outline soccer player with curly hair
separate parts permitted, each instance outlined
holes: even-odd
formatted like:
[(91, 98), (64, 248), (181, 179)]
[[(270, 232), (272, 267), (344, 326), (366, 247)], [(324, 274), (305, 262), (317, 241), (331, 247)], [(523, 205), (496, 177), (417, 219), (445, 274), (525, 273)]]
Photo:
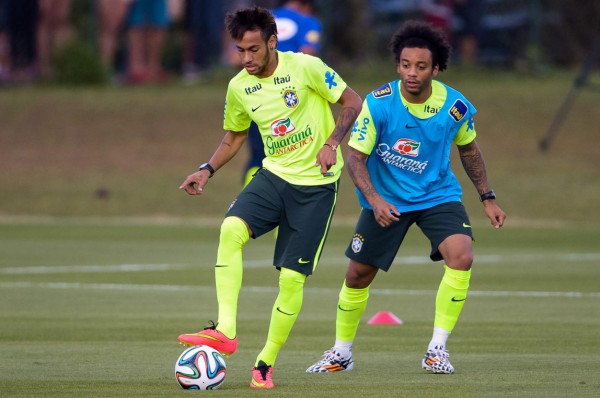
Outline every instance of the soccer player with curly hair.
[(351, 135), (346, 166), (355, 185), (362, 210), (346, 254), (350, 261), (338, 300), (335, 344), (307, 372), (333, 372), (353, 369), (352, 347), (361, 317), (366, 308), (371, 284), (379, 270), (388, 271), (409, 228), (416, 223), (431, 243), (431, 261), (444, 261), (443, 274), (436, 296), (433, 335), (422, 361), (422, 366), (427, 372), (442, 374), (454, 373), (447, 349), (447, 341), (456, 324), (467, 297), (473, 259), (471, 224), (461, 200), (462, 189), (450, 166), (451, 146), (456, 146), (465, 171), (478, 192), (485, 213), (495, 228), (503, 226), (506, 215), (495, 203), (496, 195), (489, 185), (483, 156), (475, 140), (476, 134), (473, 119), (476, 109), (460, 92), (434, 79), (447, 67), (451, 49), (442, 33), (424, 22), (408, 20), (392, 38), (390, 46), (400, 79), (385, 84), (367, 95)]

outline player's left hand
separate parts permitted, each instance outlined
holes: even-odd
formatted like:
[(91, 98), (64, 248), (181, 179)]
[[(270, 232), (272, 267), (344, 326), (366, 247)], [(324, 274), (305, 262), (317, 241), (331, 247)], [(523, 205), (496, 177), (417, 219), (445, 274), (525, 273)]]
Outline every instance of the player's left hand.
[(491, 221), (492, 226), (495, 228), (501, 228), (504, 223), (506, 218), (506, 214), (496, 204), (493, 200), (487, 200), (483, 202), (484, 206), (484, 210), (486, 214)]
[(320, 170), (321, 174), (325, 175), (331, 167), (336, 164), (337, 160), (337, 146), (335, 150), (329, 145), (324, 145), (318, 152), (315, 166), (319, 167), (320, 165)]

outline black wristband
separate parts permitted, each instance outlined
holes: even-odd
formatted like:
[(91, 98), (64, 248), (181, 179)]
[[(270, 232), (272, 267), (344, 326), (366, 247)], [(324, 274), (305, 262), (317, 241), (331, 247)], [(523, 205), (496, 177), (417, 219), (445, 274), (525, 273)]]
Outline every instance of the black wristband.
[(213, 176), (215, 172), (214, 168), (207, 162), (199, 166), (199, 171), (204, 170), (208, 170), (210, 174), (209, 178)]
[(490, 200), (496, 199), (496, 195), (493, 189), (481, 195), (480, 196), (480, 201), (482, 202), (486, 200)]

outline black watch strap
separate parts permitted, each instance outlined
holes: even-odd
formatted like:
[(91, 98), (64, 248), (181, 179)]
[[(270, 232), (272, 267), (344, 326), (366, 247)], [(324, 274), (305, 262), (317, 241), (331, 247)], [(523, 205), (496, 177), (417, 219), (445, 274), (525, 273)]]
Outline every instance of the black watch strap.
[(480, 201), (482, 202), (486, 200), (495, 199), (496, 199), (496, 195), (493, 189), (481, 195), (480, 196)]
[(215, 172), (215, 170), (208, 162), (199, 166), (199, 171), (203, 170), (207, 170), (211, 173), (210, 174), (209, 178), (213, 176)]

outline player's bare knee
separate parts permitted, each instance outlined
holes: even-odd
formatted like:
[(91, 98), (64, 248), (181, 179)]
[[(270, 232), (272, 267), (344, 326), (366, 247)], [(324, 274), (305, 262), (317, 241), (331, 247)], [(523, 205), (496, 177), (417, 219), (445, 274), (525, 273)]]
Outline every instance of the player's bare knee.
[(473, 252), (462, 252), (453, 255), (446, 259), (446, 265), (450, 268), (457, 270), (467, 271), (470, 270), (473, 262)]
[(352, 262), (351, 263), (347, 270), (345, 283), (348, 288), (358, 289), (362, 289), (368, 287), (371, 283), (376, 275), (378, 270), (378, 268), (369, 265)]

